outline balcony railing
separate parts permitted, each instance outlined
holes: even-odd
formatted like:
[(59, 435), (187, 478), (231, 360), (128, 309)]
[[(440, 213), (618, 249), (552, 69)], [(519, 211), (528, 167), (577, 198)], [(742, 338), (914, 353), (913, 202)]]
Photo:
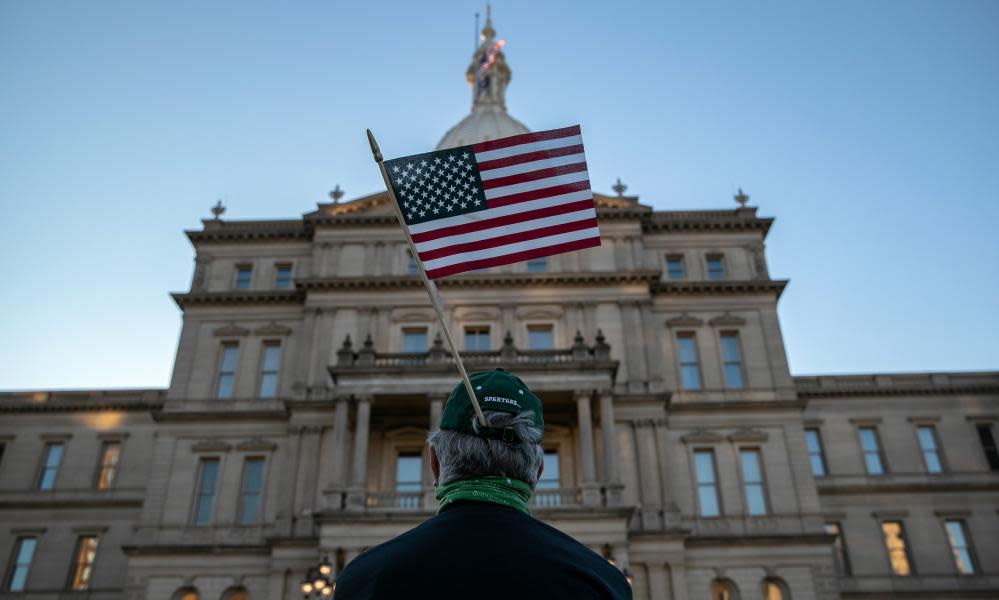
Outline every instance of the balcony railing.
[[(428, 491), (408, 491), (404, 492), (390, 491), (367, 492), (365, 498), (365, 506), (368, 510), (377, 511), (398, 511), (432, 509), (436, 504), (432, 499), (432, 495)], [(532, 507), (540, 509), (573, 508), (582, 505), (582, 496), (580, 488), (554, 488), (552, 489), (537, 489), (531, 501)]]
[(404, 492), (392, 491), (387, 492), (368, 492), (366, 498), (366, 507), (375, 510), (395, 509), (414, 510), (424, 508), (425, 500), (425, 493), (421, 491)]
[(531, 502), (533, 507), (540, 508), (552, 508), (578, 506), (582, 503), (581, 490), (578, 488), (553, 488), (549, 489), (536, 489)]
[[(461, 353), (464, 364), (483, 369), (499, 366), (510, 367), (528, 367), (535, 365), (549, 367), (561, 365), (575, 367), (593, 366), (614, 367), (617, 363), (610, 360), (610, 346), (599, 330), (593, 345), (587, 345), (581, 333), (577, 332), (573, 346), (564, 349), (536, 350), (520, 349), (514, 346), (512, 335), (508, 332), (505, 337), (502, 348), (494, 351), (470, 351)], [(429, 351), (419, 353), (388, 353), (376, 352), (370, 334), (365, 340), (361, 349), (355, 353), (349, 334), (337, 353), (337, 363), (331, 370), (338, 371), (374, 369), (379, 371), (417, 367), (434, 367), (453, 368), (453, 356), (445, 349), (443, 341), (438, 333)]]

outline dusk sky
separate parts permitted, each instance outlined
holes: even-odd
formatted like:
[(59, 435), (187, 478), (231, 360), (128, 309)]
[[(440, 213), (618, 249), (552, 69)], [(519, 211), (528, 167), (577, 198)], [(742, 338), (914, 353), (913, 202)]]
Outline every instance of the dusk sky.
[[(762, 215), (777, 217), (766, 244), (771, 275), (791, 279), (778, 307), (793, 374), (999, 369), (999, 1), (768, 2), (548, 2), (504, 0), (493, 3), (493, 20), (514, 76), (506, 94), (509, 112), (535, 131), (581, 123), (593, 186), (606, 194), (619, 176), (642, 202), (659, 210), (735, 208), (732, 195), (742, 186)], [(428, 151), (471, 107), (464, 76), (473, 48), (475, 2), (26, 2), (0, 1), (0, 340), (0, 389), (165, 387), (172, 369), (182, 314), (167, 293), (189, 288), (194, 253), (182, 230), (197, 228), (219, 197), (229, 206), (224, 218), (296, 218), (316, 207), (338, 183), (349, 199), (384, 189), (363, 132), (373, 128), (387, 158)]]

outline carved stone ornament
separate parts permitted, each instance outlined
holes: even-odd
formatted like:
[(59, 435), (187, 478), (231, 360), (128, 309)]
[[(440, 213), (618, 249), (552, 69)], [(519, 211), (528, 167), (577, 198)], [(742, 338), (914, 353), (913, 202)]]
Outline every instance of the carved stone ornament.
[(682, 327), (698, 327), (704, 324), (703, 320), (688, 314), (689, 313), (684, 313), (681, 315), (670, 319), (666, 321), (666, 325), (671, 328)]
[(255, 335), (262, 336), (284, 336), (289, 335), (293, 332), (291, 328), (277, 323), (272, 320), (270, 323), (256, 328), (253, 332)]
[(728, 312), (709, 320), (709, 324), (716, 327), (726, 327), (744, 326), (746, 323), (745, 319), (731, 314)]
[(704, 429), (697, 429), (681, 437), (681, 441), (686, 444), (711, 443), (717, 443), (723, 441), (724, 439), (721, 435), (715, 432)]
[(215, 329), (214, 328), (213, 333), (215, 337), (242, 337), (250, 335), (250, 330), (246, 328), (238, 326), (233, 323), (230, 323), (226, 325)]
[(228, 443), (221, 440), (207, 438), (194, 442), (191, 448), (193, 452), (227, 452), (231, 450), (232, 446)]
[(262, 451), (269, 452), (275, 450), (278, 444), (258, 437), (256, 437), (239, 443), (235, 448), (239, 451)]
[(747, 427), (739, 428), (728, 436), (728, 440), (732, 442), (759, 442), (761, 443), (767, 441), (769, 436), (766, 432)]

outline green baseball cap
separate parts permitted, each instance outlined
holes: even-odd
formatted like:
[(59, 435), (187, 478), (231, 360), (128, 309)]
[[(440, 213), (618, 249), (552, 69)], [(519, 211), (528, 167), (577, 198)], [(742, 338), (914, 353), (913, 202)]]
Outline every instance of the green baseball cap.
[[(534, 424), (543, 430), (544, 422), (541, 401), (518, 377), (501, 368), (493, 370), (473, 373), (469, 377), (482, 411), (497, 411), (516, 414), (532, 411)], [(468, 395), (464, 382), (459, 382), (452, 390), (443, 409), (440, 424), (440, 430), (451, 430), (482, 437), (511, 441), (512, 430), (480, 429), (478, 434), (472, 429), (472, 420), (476, 417), (474, 409)]]

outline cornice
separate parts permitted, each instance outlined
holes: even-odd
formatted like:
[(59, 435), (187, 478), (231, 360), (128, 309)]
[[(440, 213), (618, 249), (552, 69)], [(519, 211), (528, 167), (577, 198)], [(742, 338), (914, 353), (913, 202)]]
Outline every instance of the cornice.
[(262, 290), (258, 291), (246, 290), (235, 291), (172, 293), (171, 296), (181, 309), (193, 306), (245, 304), (304, 304), (304, 294), (298, 290)]
[(150, 412), (158, 410), (163, 406), (166, 389), (151, 389), (149, 390), (105, 390), (0, 392), (0, 413), (52, 413), (118, 411), (125, 412)]
[(951, 373), (930, 373), (877, 374), (861, 375), (798, 376), (793, 378), (798, 396), (802, 398), (842, 398), (866, 396), (956, 395), (961, 394), (999, 394), (999, 372)]
[(758, 231), (765, 237), (774, 222), (773, 218), (756, 217), (757, 208), (753, 207), (730, 210), (676, 211), (659, 211), (651, 213), (643, 221), (643, 233), (656, 233), (674, 231)]
[[(629, 272), (548, 273), (475, 274), (456, 276), (436, 281), (439, 287), (478, 287), (557, 286), (584, 286), (618, 284), (652, 285), (662, 275), (657, 271), (635, 271)], [(387, 289), (422, 288), (423, 284), (419, 277), (414, 275), (399, 276), (309, 278), (297, 280), (297, 285), (301, 290), (310, 291), (357, 289)]]
[(713, 295), (736, 294), (775, 294), (778, 300), (788, 284), (788, 280), (754, 280), (732, 281), (662, 281), (658, 280), (650, 284), (650, 288), (653, 294), (662, 295)]
[(299, 219), (283, 220), (228, 221), (218, 220), (203, 220), (203, 230), (185, 230), (188, 239), (195, 245), (203, 243), (241, 241), (268, 241), (307, 240), (311, 238), (311, 234), (303, 220)]

